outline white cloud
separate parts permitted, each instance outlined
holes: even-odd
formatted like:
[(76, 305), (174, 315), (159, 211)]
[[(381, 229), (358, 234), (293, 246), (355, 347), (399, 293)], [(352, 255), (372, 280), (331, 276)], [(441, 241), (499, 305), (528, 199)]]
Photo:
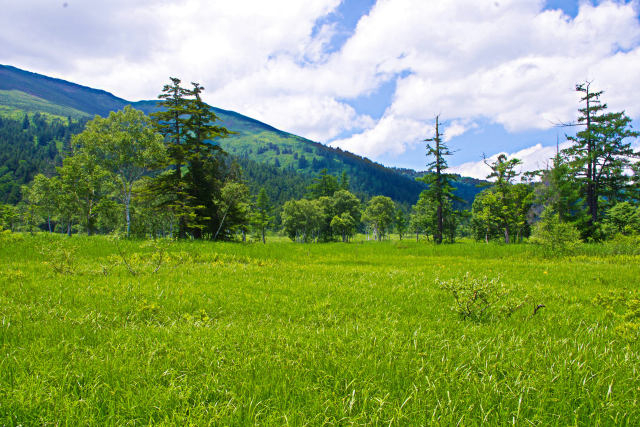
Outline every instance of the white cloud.
[(515, 169), (520, 173), (530, 171), (545, 169), (551, 165), (551, 159), (556, 155), (558, 146), (560, 150), (570, 147), (570, 142), (564, 142), (556, 146), (544, 146), (539, 143), (535, 145), (513, 153), (502, 152), (493, 154), (485, 160), (481, 160), (474, 162), (469, 162), (450, 168), (450, 172), (481, 179), (485, 179), (490, 174), (491, 170), (487, 163), (491, 164), (496, 161), (501, 154), (506, 155), (508, 159), (515, 158), (520, 159), (523, 163)]
[(372, 126), (373, 122), (370, 117), (363, 115), (358, 115), (351, 106), (341, 103), (330, 97), (317, 97), (288, 95), (286, 96), (253, 98), (251, 102), (241, 106), (239, 110), (251, 117), (259, 118), (270, 124), (278, 123), (278, 127), (286, 129), (315, 141), (324, 141), (336, 137), (345, 129), (362, 129)]
[[(68, 8), (49, 0), (14, 1), (0, 0), (0, 44), (0, 61), (107, 90), (129, 99), (154, 98), (169, 76), (180, 76), (184, 82), (197, 81), (206, 86), (205, 99), (213, 105), (238, 111), (282, 129), (372, 157), (401, 154), (428, 136), (435, 113), (451, 124), (444, 135), (448, 141), (482, 122), (498, 123), (511, 132), (548, 128), (556, 122), (573, 120), (577, 114), (578, 96), (573, 90), (575, 83), (588, 79), (606, 92), (604, 99), (612, 109), (625, 109), (633, 118), (640, 118), (640, 72), (640, 26), (638, 1), (581, 2), (578, 15), (573, 19), (558, 11), (542, 11), (546, 0), (380, 0), (358, 23), (354, 33), (339, 50), (328, 54), (326, 49), (337, 29), (329, 22), (316, 26), (339, 6), (340, 0), (238, 0), (231, 2), (157, 0), (92, 2), (68, 1)], [(383, 116), (376, 121), (348, 106), (347, 101), (374, 93), (381, 84), (397, 78), (395, 93)]]
[[(385, 116), (373, 126), (361, 133), (352, 135), (351, 137), (334, 141), (330, 145), (344, 149), (349, 151), (366, 155), (374, 158), (384, 153), (399, 154), (404, 152), (407, 148), (408, 143), (412, 147), (419, 141), (425, 138), (425, 135), (432, 133), (432, 126), (418, 121), (390, 116)], [(405, 136), (409, 134), (409, 138), (402, 139), (397, 137), (399, 135)]]
[[(635, 117), (640, 117), (640, 98), (634, 95), (640, 84), (640, 74), (619, 71), (640, 69), (640, 26), (637, 1), (626, 3), (606, 1), (595, 6), (583, 1), (577, 18), (572, 19), (558, 11), (541, 11), (545, 1), (496, 1), (461, 0), (457, 1), (381, 0), (366, 18), (361, 19), (355, 34), (341, 53), (356, 58), (363, 63), (370, 63), (369, 69), (389, 73), (408, 72), (407, 76), (399, 79), (393, 101), (382, 120), (430, 121), (437, 112), (442, 112), (443, 119), (471, 122), (485, 120), (502, 125), (510, 132), (551, 128), (556, 122), (573, 120), (577, 113), (578, 95), (573, 91), (575, 84), (586, 79), (593, 80), (596, 87), (606, 90), (605, 98), (612, 108), (624, 108)], [(357, 145), (370, 147), (369, 152), (381, 152), (386, 146), (390, 152), (400, 146), (409, 146), (416, 136), (412, 128), (393, 134), (393, 140), (379, 140), (380, 147), (372, 148), (370, 143)]]
[(443, 138), (444, 142), (448, 142), (454, 138), (462, 135), (471, 129), (475, 129), (479, 126), (475, 123), (472, 123), (460, 121), (453, 121), (447, 126), (445, 126), (444, 134)]

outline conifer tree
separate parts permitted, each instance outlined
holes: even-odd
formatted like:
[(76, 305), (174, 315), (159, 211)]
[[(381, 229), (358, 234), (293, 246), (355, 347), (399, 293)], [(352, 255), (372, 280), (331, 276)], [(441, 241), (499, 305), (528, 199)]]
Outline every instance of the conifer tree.
[(178, 238), (186, 237), (187, 225), (195, 215), (190, 198), (187, 193), (185, 184), (182, 178), (183, 167), (185, 163), (185, 156), (183, 144), (186, 136), (186, 126), (189, 90), (180, 86), (182, 80), (170, 76), (171, 83), (164, 86), (161, 94), (157, 97), (161, 100), (158, 104), (160, 110), (150, 115), (158, 132), (164, 136), (169, 158), (169, 165), (173, 167), (173, 173), (163, 174), (155, 180), (149, 181), (147, 195), (150, 199), (156, 196), (161, 197), (163, 206), (172, 211), (178, 222)]
[(229, 135), (227, 128), (215, 124), (219, 119), (207, 104), (202, 101), (201, 94), (204, 88), (197, 83), (192, 83), (192, 89), (188, 90), (180, 86), (181, 80), (172, 77), (170, 85), (165, 85), (159, 97), (162, 101), (158, 104), (163, 110), (152, 114), (157, 130), (164, 135), (171, 166), (175, 169), (172, 174), (165, 174), (153, 184), (151, 193), (162, 194), (165, 198), (164, 202), (167, 207), (171, 208), (179, 222), (179, 237), (186, 237), (188, 232), (196, 238), (201, 238), (207, 235), (212, 238), (230, 235), (222, 230), (229, 208), (229, 200), (223, 200), (222, 189), (226, 181), (224, 157), (225, 153), (215, 139)]
[(640, 135), (631, 129), (631, 120), (624, 112), (610, 113), (606, 112), (607, 106), (600, 101), (601, 91), (593, 92), (590, 87), (590, 82), (576, 85), (576, 91), (583, 94), (581, 101), (585, 106), (579, 109), (580, 117), (575, 125), (583, 127), (575, 136), (569, 136), (568, 140), (574, 144), (562, 152), (568, 157), (576, 177), (581, 182), (589, 216), (588, 224), (591, 230), (587, 230), (587, 234), (593, 234), (593, 225), (601, 219), (600, 205), (602, 196), (609, 200), (617, 198), (619, 192), (625, 188), (628, 180), (624, 173), (624, 169), (630, 165), (630, 159), (638, 154), (632, 151), (630, 139)]
[(451, 206), (451, 202), (458, 199), (453, 194), (454, 188), (451, 184), (453, 177), (445, 172), (448, 167), (445, 157), (453, 154), (443, 140), (439, 128), (439, 116), (436, 116), (435, 125), (435, 133), (434, 137), (425, 139), (427, 151), (427, 157), (433, 156), (433, 161), (427, 164), (429, 173), (423, 176), (420, 180), (426, 183), (429, 187), (424, 193), (426, 198), (432, 200), (436, 207), (436, 223), (434, 239), (437, 244), (442, 243), (444, 231), (444, 214), (452, 215), (452, 212), (445, 212), (446, 206)]
[(312, 199), (316, 199), (323, 196), (330, 197), (337, 191), (340, 190), (340, 186), (336, 177), (328, 174), (328, 170), (325, 168), (320, 171), (319, 177), (313, 179), (312, 184), (308, 188), (310, 193), (309, 195)]
[(259, 192), (256, 201), (255, 205), (255, 209), (253, 217), (253, 223), (260, 235), (263, 244), (266, 243), (266, 229), (269, 225), (273, 219), (273, 217), (269, 215), (270, 207), (270, 202), (268, 196), (264, 187), (262, 187)]
[(343, 170), (342, 173), (339, 185), (340, 187), (340, 189), (350, 191), (350, 184), (348, 176), (346, 170)]

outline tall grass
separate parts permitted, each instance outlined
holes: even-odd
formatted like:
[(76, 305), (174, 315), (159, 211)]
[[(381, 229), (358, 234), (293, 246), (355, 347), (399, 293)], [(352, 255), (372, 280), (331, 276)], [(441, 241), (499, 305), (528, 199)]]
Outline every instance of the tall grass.
[[(572, 256), (549, 257), (533, 245), (490, 245), (470, 243), (442, 246), (405, 241), (304, 245), (280, 242), (265, 245), (197, 242), (171, 243), (157, 273), (152, 268), (157, 249), (145, 242), (120, 241), (121, 251), (137, 271), (136, 276), (128, 272), (113, 242), (103, 237), (5, 235), (0, 242), (0, 425), (60, 424), (81, 425), (169, 423), (202, 425), (433, 424), (637, 424), (640, 419), (640, 359), (637, 335), (619, 334), (624, 301), (639, 295), (640, 256), (588, 245)], [(499, 278), (502, 284), (528, 294), (528, 304), (508, 318), (484, 322), (465, 320), (452, 311), (453, 298), (436, 283), (466, 274)], [(67, 272), (52, 268), (63, 259), (65, 250), (74, 257)], [(609, 305), (600, 304), (603, 295), (616, 295)], [(546, 307), (533, 316), (536, 304)]]

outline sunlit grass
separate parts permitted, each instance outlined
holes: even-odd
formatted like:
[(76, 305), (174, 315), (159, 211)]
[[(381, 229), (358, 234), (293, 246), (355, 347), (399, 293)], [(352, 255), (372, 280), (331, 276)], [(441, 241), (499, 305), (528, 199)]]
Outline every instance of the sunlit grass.
[[(585, 248), (571, 257), (548, 257), (532, 245), (503, 246), (466, 243), (439, 247), (411, 240), (301, 245), (274, 238), (267, 245), (196, 242), (171, 243), (156, 274), (153, 262), (159, 251), (146, 242), (126, 241), (118, 243), (138, 273), (134, 277), (124, 267), (112, 241), (100, 237), (22, 236), (0, 237), (0, 425), (157, 423), (302, 425), (307, 424), (480, 424), (635, 424), (640, 417), (640, 366), (637, 341), (618, 333), (621, 307), (595, 304), (594, 297), (612, 292), (624, 298), (638, 295), (640, 271), (638, 255), (615, 254), (605, 248)], [(462, 276), (467, 271), (479, 276), (498, 277), (507, 286), (522, 289), (528, 296), (527, 304), (509, 318), (481, 323), (460, 319), (451, 309), (452, 299), (435, 282)], [(71, 274), (59, 274), (52, 267), (63, 250), (72, 252)], [(533, 306), (546, 305), (534, 317)]]

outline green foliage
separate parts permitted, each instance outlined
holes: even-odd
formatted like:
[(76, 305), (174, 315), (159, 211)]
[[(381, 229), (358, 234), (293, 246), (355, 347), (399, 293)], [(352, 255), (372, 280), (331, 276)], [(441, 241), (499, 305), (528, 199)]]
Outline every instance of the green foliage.
[(395, 229), (399, 236), (401, 241), (408, 227), (408, 221), (405, 212), (400, 208), (398, 208), (395, 215), (394, 222)]
[(603, 224), (605, 232), (608, 236), (612, 237), (616, 234), (629, 235), (640, 234), (640, 207), (635, 207), (627, 201), (618, 203), (607, 211)]
[(362, 219), (371, 229), (375, 240), (382, 240), (389, 232), (393, 224), (395, 211), (396, 209), (394, 202), (389, 198), (384, 196), (376, 196), (370, 199), (363, 214)]
[(15, 230), (19, 222), (19, 216), (18, 211), (16, 207), (12, 205), (0, 204), (0, 227), (5, 230), (11, 231)]
[(522, 291), (518, 289), (510, 289), (503, 284), (498, 277), (490, 279), (486, 277), (473, 277), (468, 271), (464, 276), (444, 281), (436, 281), (440, 289), (450, 293), (454, 300), (454, 305), (450, 308), (462, 318), (478, 322), (482, 321), (493, 320), (510, 316), (515, 312), (522, 308), (529, 298), (527, 295), (522, 295)]
[(436, 115), (435, 128), (435, 134), (433, 138), (426, 139), (427, 142), (433, 142), (433, 145), (427, 144), (427, 157), (433, 157), (433, 161), (427, 165), (429, 173), (423, 176), (420, 180), (427, 184), (428, 188), (421, 193), (420, 198), (425, 198), (435, 205), (434, 241), (438, 244), (443, 242), (445, 231), (445, 217), (453, 217), (453, 212), (451, 208), (453, 203), (457, 198), (453, 195), (455, 188), (452, 186), (453, 176), (444, 172), (449, 168), (445, 157), (452, 155), (442, 138), (439, 129), (439, 117)]
[(292, 240), (305, 242), (312, 241), (332, 241), (339, 237), (344, 242), (348, 242), (354, 234), (361, 219), (360, 200), (354, 195), (343, 188), (332, 192), (332, 196), (321, 196), (310, 201), (303, 199), (297, 201), (293, 200), (285, 203), (282, 214), (282, 219), (285, 232)]
[(302, 199), (297, 201), (293, 200), (286, 202), (283, 208), (282, 217), (282, 221), (285, 233), (291, 240), (299, 242), (309, 242), (315, 240), (319, 237), (320, 228), (322, 224), (324, 214), (322, 208), (317, 200), (310, 200)]
[(427, 237), (434, 232), (433, 228), (435, 215), (436, 213), (435, 207), (431, 201), (425, 197), (420, 197), (417, 203), (412, 207), (409, 224), (409, 229), (416, 234), (416, 241), (418, 241), (420, 234), (424, 233)]
[(588, 221), (583, 230), (584, 237), (596, 237), (597, 223), (601, 221), (604, 207), (607, 203), (614, 204), (627, 198), (626, 191), (630, 178), (623, 171), (630, 166), (632, 157), (636, 156), (631, 146), (631, 140), (640, 134), (631, 128), (631, 119), (623, 112), (611, 113), (606, 111), (607, 105), (600, 102), (601, 92), (591, 91), (590, 82), (576, 85), (576, 91), (582, 94), (581, 102), (585, 105), (579, 109), (578, 125), (583, 127), (574, 135), (566, 138), (574, 144), (563, 151), (563, 155), (568, 159), (572, 174), (580, 185), (588, 212)]
[(351, 237), (355, 234), (357, 222), (348, 212), (344, 212), (340, 215), (334, 215), (330, 223), (330, 227), (333, 233), (341, 236), (343, 242), (348, 242)]
[(161, 136), (153, 130), (149, 118), (142, 112), (127, 106), (124, 110), (117, 112), (111, 112), (107, 118), (101, 118), (97, 116), (87, 124), (85, 130), (74, 137), (72, 142), (76, 155), (81, 152), (96, 162), (109, 174), (111, 179), (116, 182), (119, 202), (125, 207), (123, 221), (126, 225), (126, 233), (130, 236), (130, 214), (134, 183), (152, 170), (157, 170), (166, 163), (166, 152)]
[(229, 181), (221, 188), (220, 207), (222, 211), (222, 217), (219, 226), (213, 239), (223, 238), (230, 241), (237, 232), (246, 233), (250, 218), (250, 195), (247, 186), (241, 182)]
[(535, 224), (533, 233), (531, 238), (531, 242), (543, 245), (550, 255), (558, 255), (563, 253), (570, 252), (580, 243), (580, 234), (576, 227), (571, 223), (562, 221), (558, 213), (554, 213), (551, 207), (547, 207), (543, 212), (539, 221)]
[(265, 188), (263, 186), (259, 192), (256, 200), (251, 218), (251, 222), (257, 231), (262, 242), (264, 245), (266, 242), (266, 230), (273, 221), (274, 217), (270, 215), (271, 208), (270, 201)]
[(529, 184), (513, 184), (512, 182), (519, 174), (514, 169), (522, 162), (518, 159), (509, 159), (504, 155), (500, 155), (494, 163), (488, 164), (492, 170), (488, 178), (495, 178), (495, 184), (490, 188), (486, 189), (477, 195), (472, 206), (472, 225), (476, 240), (484, 239), (487, 243), (491, 238), (503, 237), (505, 243), (514, 243), (523, 239), (529, 232), (528, 216), (533, 203), (534, 196), (532, 188)]
[(634, 343), (640, 341), (640, 294), (636, 291), (615, 291), (611, 290), (607, 293), (598, 293), (592, 301), (595, 305), (602, 307), (605, 311), (606, 316), (613, 319), (616, 324), (614, 330), (620, 338), (627, 342)]

